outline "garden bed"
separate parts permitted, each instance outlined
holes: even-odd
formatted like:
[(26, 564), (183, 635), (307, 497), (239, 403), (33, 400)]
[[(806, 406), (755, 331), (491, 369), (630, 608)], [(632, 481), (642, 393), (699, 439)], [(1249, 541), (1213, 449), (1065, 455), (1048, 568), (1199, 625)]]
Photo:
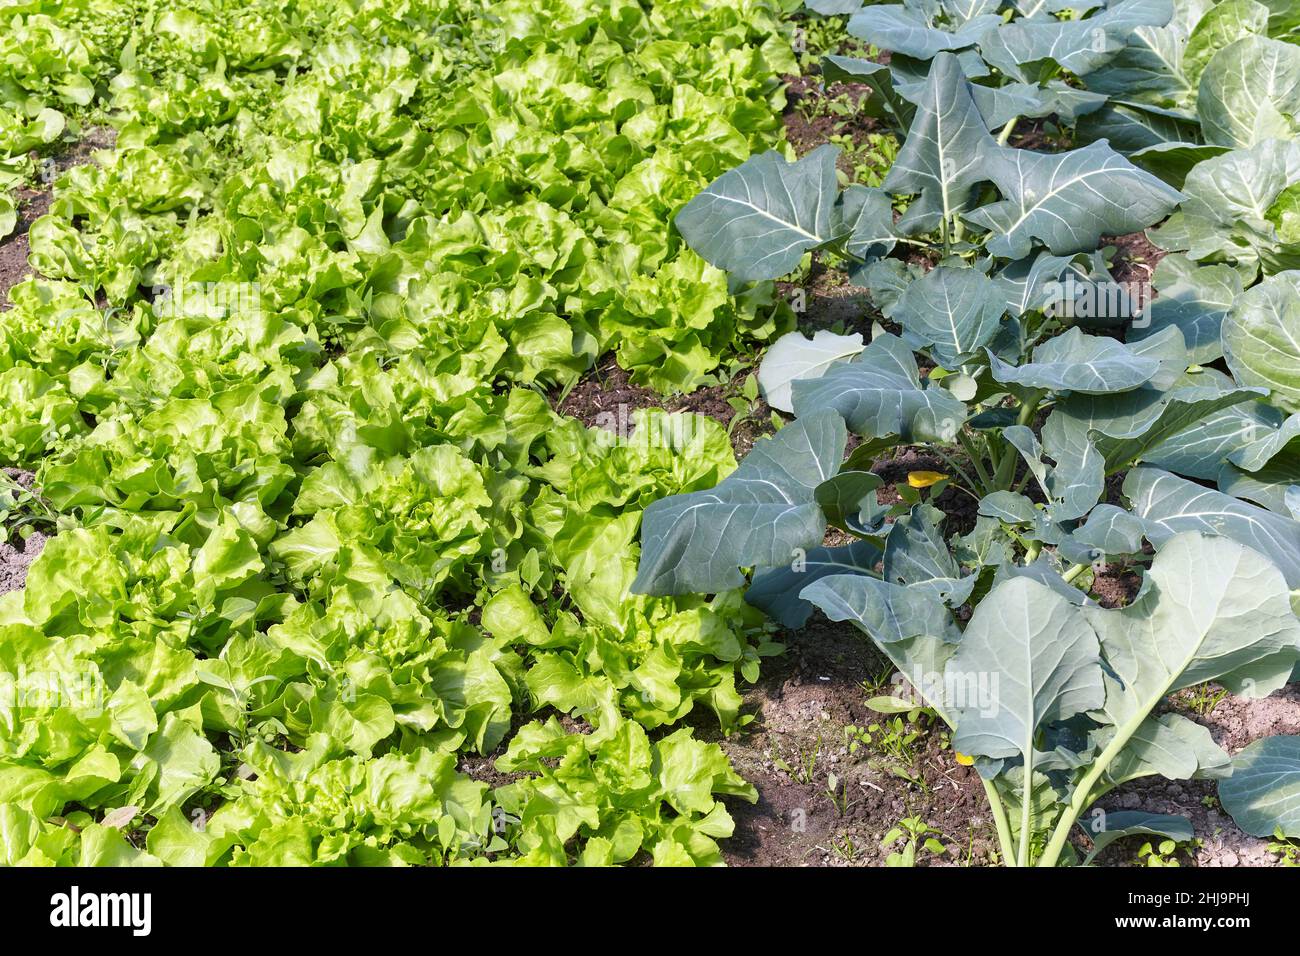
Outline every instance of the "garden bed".
[[(38, 71), (18, 71), (12, 45), (48, 36), (44, 15), (16, 14), (0, 53), (0, 165), (16, 227), (0, 244), (0, 465), (25, 493), (6, 505), (0, 553), (0, 642), (26, 672), (85, 680), (115, 696), (111, 722), (64, 695), (25, 699), (22, 726), (51, 728), (38, 739), (0, 736), (0, 773), (26, 774), (4, 809), (16, 835), (0, 862), (27, 864), (986, 866), (1079, 861), (1090, 849), (1078, 811), (1157, 814), (1097, 855), (1100, 865), (1264, 866), (1295, 862), (1295, 845), (1247, 835), (1215, 779), (1248, 744), (1300, 734), (1300, 689), (1277, 682), (1292, 630), (1294, 494), (1242, 462), (1159, 445), (1237, 402), (1272, 371), (1270, 355), (1225, 362), (1212, 306), (1276, 289), (1291, 254), (1293, 185), (1263, 226), (1196, 220), (1194, 161), (1241, 161), (1253, 135), (1235, 111), (1171, 114), (1160, 90), (1108, 114), (1085, 80), (1160, 17), (1138, 0), (1041, 19), (1022, 38), (1016, 14), (964, 26), (948, 7), (920, 32), (889, 28), (912, 4), (864, 18), (882, 50), (786, 0), (639, 3), (415, 3), (395, 13), (306, 2), (291, 16), (219, 0), (183, 10), (204, 49), (127, 11), (77, 14)], [(919, 700), (893, 678), (906, 654), (942, 669), (963, 653), (972, 675), (1002, 674), (1008, 660), (1061, 667), (1020, 710)], [(1143, 341), (1121, 322), (1066, 327), (1034, 284), (1067, 276), (1159, 289), (1185, 309)], [(1211, 535), (1167, 527), (1138, 488), (1156, 460), (1180, 494), (1217, 491), (1220, 464), (1250, 525), (1270, 528), (1277, 554), (1224, 518)], [(1201, 680), (1144, 674), (1123, 643), (1150, 615), (1152, 642), (1211, 630), (1231, 648), (1196, 660)], [(1286, 472), (1286, 414), (1300, 394), (1284, 382), (1273, 406), (1251, 391), (1258, 426), (1280, 443), (1250, 453)], [(1178, 767), (1138, 762), (1110, 789), (1134, 734), (1182, 733)], [(1221, 617), (1192, 594), (1171, 610), (1178, 560), (1234, 590)], [(1295, 25), (1252, 10), (1243, 44), (1285, 44)], [(684, 535), (671, 519), (685, 495), (737, 509), (718, 524), (709, 511)], [(1067, 35), (1040, 56), (1017, 52), (1044, 25)], [(822, 551), (812, 591), (779, 579)], [(1071, 211), (1052, 206), (1057, 177), (1104, 186), (1067, 195)], [(774, 489), (781, 515), (752, 523), (744, 509)], [(1068, 35), (1082, 25), (1110, 36), (1105, 52)], [(1198, 69), (1226, 46), (1223, 30), (1208, 30)], [(1152, 153), (1143, 136), (1188, 137)], [(1282, 689), (1250, 700), (1252, 680)]]

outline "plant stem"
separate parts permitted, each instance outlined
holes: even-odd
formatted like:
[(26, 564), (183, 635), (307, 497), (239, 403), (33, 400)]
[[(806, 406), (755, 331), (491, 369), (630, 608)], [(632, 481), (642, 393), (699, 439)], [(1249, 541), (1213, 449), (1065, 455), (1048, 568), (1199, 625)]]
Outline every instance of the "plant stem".
[[(1151, 707), (1141, 708), (1124, 724), (1120, 726), (1109, 744), (1096, 759), (1091, 770), (1075, 788), (1070, 802), (1053, 831), (1052, 836), (1037, 865), (1045, 867), (1055, 867), (1068, 838), (1069, 834), (1080, 813), (1094, 801), (1091, 795), (1092, 790), (1115, 757), (1127, 746), (1131, 738), (1149, 714)], [(1165, 696), (1162, 690), (1160, 697)]]
[(985, 467), (982, 458), (975, 448), (969, 436), (963, 431), (959, 431), (957, 436), (959, 442), (970, 458), (983, 487), (987, 492), (992, 481), (992, 476)]
[(1091, 566), (1083, 563), (1076, 563), (1062, 575), (1063, 580), (1068, 583), (1072, 582), (1085, 570)]
[(937, 448), (935, 448), (935, 452), (947, 466), (960, 476), (963, 481), (967, 484), (972, 492), (977, 491), (979, 486), (969, 474), (956, 463), (956, 461)]
[(1033, 776), (1033, 741), (1031, 737), (1025, 750), (1023, 769), (1021, 820), (1019, 853), (1016, 864), (1020, 867), (1026, 867), (1030, 865), (1029, 853), (1032, 840), (1031, 823)]
[(1006, 145), (1018, 122), (1018, 117), (1014, 117), (1006, 123), (1000, 133), (997, 141), (1000, 146)]
[[(1035, 390), (1022, 402), (1017, 419), (1017, 425), (1026, 426), (1032, 421), (1046, 392), (1042, 390)], [(1009, 487), (1015, 476), (1015, 465), (1018, 455), (1012, 454), (1007, 454), (1001, 463), (995, 478), (996, 489), (1004, 489)]]
[(992, 812), (1004, 865), (1010, 866), (1012, 861), (1015, 857), (1014, 847), (1009, 828), (1009, 823), (1004, 805), (992, 782), (981, 777), (987, 798)]

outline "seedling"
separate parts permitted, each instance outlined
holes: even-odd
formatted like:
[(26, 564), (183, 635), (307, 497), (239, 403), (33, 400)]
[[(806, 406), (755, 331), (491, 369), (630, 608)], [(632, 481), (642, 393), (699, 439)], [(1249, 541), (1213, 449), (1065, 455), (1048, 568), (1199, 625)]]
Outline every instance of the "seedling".
[(915, 867), (918, 852), (922, 850), (936, 856), (944, 855), (948, 850), (937, 837), (944, 835), (938, 829), (931, 826), (918, 816), (905, 817), (883, 837), (880, 845), (882, 849), (889, 849), (902, 840), (902, 847), (891, 851), (886, 858), (886, 867)]

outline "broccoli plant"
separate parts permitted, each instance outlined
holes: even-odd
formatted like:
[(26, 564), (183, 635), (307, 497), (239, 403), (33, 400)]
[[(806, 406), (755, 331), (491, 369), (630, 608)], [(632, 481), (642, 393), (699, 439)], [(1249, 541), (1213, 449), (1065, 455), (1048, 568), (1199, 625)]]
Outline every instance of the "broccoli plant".
[[(1055, 117), (1068, 124), (1105, 106), (1109, 97), (1067, 81), (1067, 77), (1081, 78), (1107, 65), (1133, 41), (1136, 32), (1166, 25), (1175, 14), (1170, 0), (1122, 0), (1114, 4), (1045, 0), (1017, 0), (1004, 15), (1002, 0), (904, 0), (900, 4), (874, 5), (852, 11), (847, 32), (891, 53), (887, 64), (844, 56), (827, 56), (822, 65), (826, 79), (868, 83), (874, 91), (865, 104), (869, 112), (902, 130), (908, 126), (922, 98), (927, 75), (935, 59), (942, 53), (954, 54), (990, 129), (1001, 129), (1008, 138), (1018, 118)], [(1069, 11), (1069, 17), (1051, 15)]]
[[(1232, 357), (1228, 319), (1170, 317), (1150, 328), (1142, 303), (1114, 297), (1100, 243), (1163, 221), (1187, 197), (1101, 142), (1053, 155), (1015, 149), (999, 141), (960, 55), (935, 49), (896, 162), (880, 189), (836, 186), (834, 149), (824, 147), (793, 163), (768, 152), (721, 176), (681, 211), (676, 223), (690, 246), (740, 283), (784, 276), (811, 250), (834, 251), (895, 331), (877, 325), (870, 336), (793, 333), (770, 348), (758, 375), (767, 402), (795, 417), (715, 488), (657, 500), (643, 514), (641, 564), (632, 590), (649, 594), (713, 593), (747, 585), (746, 600), (794, 630), (816, 610), (865, 632), (952, 730), (954, 749), (975, 763), (989, 800), (1004, 862), (1050, 866), (1078, 860), (1068, 838), (1083, 825), (1096, 851), (1123, 834), (1141, 832), (1185, 839), (1186, 821), (1103, 812), (1096, 802), (1122, 783), (1156, 773), (1172, 779), (1224, 777), (1231, 763), (1201, 727), (1175, 714), (1155, 713), (1166, 695), (1210, 679), (1246, 697), (1267, 695), (1287, 682), (1300, 656), (1300, 629), (1289, 598), (1300, 585), (1300, 523), (1235, 488), (1205, 487), (1223, 470), (1284, 459), (1300, 425), (1265, 400), (1279, 386), (1229, 358), (1233, 375), (1192, 363), (1216, 333)], [(899, 504), (881, 505), (873, 461), (901, 446), (918, 446), (947, 463), (949, 475), (919, 475), (918, 488), (942, 478), (979, 500), (975, 525), (954, 534), (933, 499), (911, 490)], [(1087, 591), (1096, 561), (1118, 558), (1149, 565), (1136, 598), (1123, 608), (1102, 608)], [(1288, 287), (1273, 311), (1293, 321), (1299, 290)], [(934, 264), (927, 270), (893, 254), (918, 247)], [(1300, 481), (1281, 497), (1300, 505)], [(826, 544), (828, 528), (850, 543)]]

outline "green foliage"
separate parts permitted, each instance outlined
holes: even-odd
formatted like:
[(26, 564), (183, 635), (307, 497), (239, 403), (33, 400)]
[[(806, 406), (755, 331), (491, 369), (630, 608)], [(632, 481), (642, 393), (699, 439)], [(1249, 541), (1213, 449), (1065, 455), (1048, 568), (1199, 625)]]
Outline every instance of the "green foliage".
[[(939, 830), (929, 825), (919, 816), (902, 818), (897, 826), (888, 831), (881, 841), (881, 848), (891, 850), (886, 859), (885, 865), (889, 867), (915, 867), (918, 851), (923, 850), (935, 856), (943, 855), (947, 849), (937, 837), (943, 835)], [(892, 849), (899, 841), (903, 841), (901, 849)]]
[[(791, 323), (769, 283), (731, 298), (726, 276), (680, 243), (670, 219), (703, 184), (780, 140), (778, 74), (796, 69), (776, 8), (764, 2), (465, 3), (460, 0), (142, 3), (36, 1), (7, 7), (0, 57), (0, 190), (31, 176), (26, 151), (111, 123), (117, 147), (57, 178), (51, 209), (29, 231), (34, 278), (15, 287), (0, 318), (0, 464), (36, 470), (38, 494), (0, 490), (5, 528), (62, 528), (31, 568), (26, 589), (0, 597), (0, 802), (6, 863), (218, 865), (568, 863), (716, 864), (732, 823), (721, 797), (756, 798), (719, 749), (675, 725), (703, 707), (726, 733), (744, 725), (736, 679), (757, 679), (760, 658), (782, 649), (736, 590), (706, 598), (630, 598), (641, 510), (658, 497), (714, 486), (736, 467), (725, 429), (701, 417), (645, 409), (590, 428), (550, 407), (597, 359), (613, 352), (637, 382), (669, 394), (729, 377), (731, 353), (771, 338)], [(0, 200), (0, 236), (14, 226), (9, 199)]]
[[(746, 512), (740, 528), (706, 518), (747, 508), (729, 485), (658, 501), (647, 514), (639, 589), (659, 593), (736, 584), (732, 573), (754, 570), (748, 600), (792, 628), (818, 610), (865, 632), (952, 731), (952, 749), (979, 770), (1007, 864), (1053, 866), (1077, 859), (1068, 842), (1074, 826), (1114, 788), (1141, 776), (1223, 779), (1225, 808), (1234, 799), (1256, 833), (1290, 820), (1293, 780), (1283, 742), (1240, 774), (1201, 726), (1158, 709), (1168, 695), (1212, 680), (1231, 693), (1262, 697), (1287, 683), (1300, 656), (1300, 629), (1290, 600), (1300, 581), (1300, 458), (1293, 457), (1296, 288), (1286, 263), (1293, 166), (1281, 122), (1292, 115), (1284, 44), (1262, 38), (1252, 68), (1269, 74), (1240, 90), (1226, 79), (1242, 42), (1234, 33), (1272, 29), (1268, 10), (1235, 3), (1213, 14), (1163, 0), (1128, 0), (1078, 16), (991, 16), (999, 4), (910, 3), (867, 7), (851, 17), (850, 32), (894, 53), (887, 66), (828, 57), (826, 75), (869, 81), (880, 95), (862, 106), (906, 135), (881, 188), (837, 190), (827, 147), (790, 164), (771, 152), (726, 173), (686, 206), (677, 222), (689, 245), (739, 280), (777, 279), (810, 250), (830, 250), (898, 332), (781, 338), (758, 373), (765, 396), (796, 417), (753, 466), (769, 513)], [(1185, 150), (1185, 165), (1134, 164), (1105, 142), (1049, 154), (1007, 146), (1017, 116), (1064, 115), (1059, 88), (1070, 73), (1091, 91), (1074, 102), (1074, 116), (1100, 111), (1162, 44), (1188, 47), (1181, 67), (1200, 77), (1200, 113), (1163, 117), (1193, 131), (1164, 145)], [(1114, 288), (1101, 239), (1161, 224), (1161, 242), (1184, 251), (1155, 277), (1166, 303), (1148, 324), (1140, 301), (1094, 301)], [(1082, 588), (1099, 558), (1139, 557), (1149, 542), (1156, 552), (1131, 605), (1105, 610)], [(880, 506), (871, 462), (892, 449), (915, 445), (945, 462), (946, 474), (909, 476), (899, 505)], [(1094, 849), (1135, 832), (1169, 837), (1142, 856), (1163, 866), (1191, 835), (1185, 820), (1115, 814), (1093, 834)], [(948, 482), (979, 501), (975, 528), (956, 535), (918, 489)], [(861, 440), (847, 459), (834, 456), (833, 413)], [(828, 549), (821, 535), (828, 524), (857, 540)], [(1126, 474), (1120, 498), (1103, 502), (1108, 477)], [(1223, 354), (1233, 375), (1197, 366)], [(699, 533), (709, 542), (706, 556), (681, 543)], [(930, 268), (903, 260), (919, 246)], [(1095, 334), (1128, 324), (1128, 335)]]

